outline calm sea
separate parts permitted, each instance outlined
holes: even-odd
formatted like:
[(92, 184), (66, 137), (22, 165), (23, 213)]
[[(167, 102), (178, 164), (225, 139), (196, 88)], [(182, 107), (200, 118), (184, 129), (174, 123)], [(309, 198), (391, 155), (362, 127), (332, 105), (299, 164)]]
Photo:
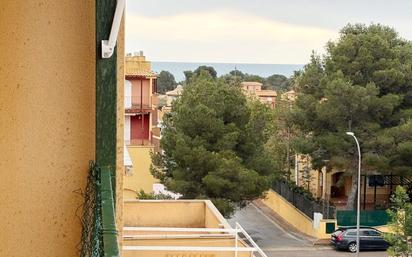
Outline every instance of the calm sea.
[(159, 72), (165, 70), (171, 72), (175, 77), (176, 81), (180, 81), (184, 80), (184, 76), (183, 71), (190, 70), (194, 70), (201, 65), (205, 65), (214, 67), (218, 74), (218, 76), (228, 73), (236, 68), (238, 70), (244, 73), (254, 74), (259, 76), (266, 77), (275, 74), (280, 74), (289, 77), (292, 75), (295, 70), (299, 70), (303, 68), (303, 65), (297, 64), (254, 64), (232, 63), (197, 63), (175, 62), (152, 62), (152, 68), (155, 72)]

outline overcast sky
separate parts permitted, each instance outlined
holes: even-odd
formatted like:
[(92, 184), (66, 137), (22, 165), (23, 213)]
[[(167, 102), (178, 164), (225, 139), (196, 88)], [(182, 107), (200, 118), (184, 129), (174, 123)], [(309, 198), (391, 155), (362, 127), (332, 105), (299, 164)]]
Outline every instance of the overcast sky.
[(281, 0), (127, 0), (126, 30), (126, 52), (134, 52), (142, 49), (148, 58), (153, 61), (214, 62), (302, 64), (307, 62), (312, 50), (322, 53), (326, 42), (337, 38), (339, 29), (348, 23), (381, 23), (395, 28), (404, 39), (412, 40), (412, 0)]

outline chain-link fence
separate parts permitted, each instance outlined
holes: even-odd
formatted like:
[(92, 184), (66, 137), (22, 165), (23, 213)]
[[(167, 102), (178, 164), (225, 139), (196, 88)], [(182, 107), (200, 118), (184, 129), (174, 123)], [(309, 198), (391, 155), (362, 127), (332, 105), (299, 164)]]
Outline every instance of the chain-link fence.
[(324, 219), (334, 219), (336, 216), (336, 207), (331, 204), (330, 202), (322, 200), (317, 200), (311, 199), (307, 196), (301, 192), (296, 191), (285, 181), (275, 181), (273, 184), (272, 189), (279, 194), (298, 209), (304, 213), (305, 215), (311, 219), (313, 219), (315, 212), (322, 213)]
[(82, 233), (80, 255), (82, 257), (102, 257), (104, 253), (103, 246), (103, 236), (102, 231), (103, 227), (102, 220), (101, 195), (101, 183), (100, 170), (94, 162), (90, 162), (89, 167), (89, 171), (86, 188), (84, 194), (83, 214), (81, 218), (82, 226)]

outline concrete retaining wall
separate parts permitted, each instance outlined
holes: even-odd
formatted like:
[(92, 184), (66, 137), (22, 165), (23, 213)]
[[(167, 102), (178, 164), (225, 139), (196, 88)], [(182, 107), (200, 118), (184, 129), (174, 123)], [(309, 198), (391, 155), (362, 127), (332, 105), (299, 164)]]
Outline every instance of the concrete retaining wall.
[(318, 239), (329, 239), (331, 235), (326, 233), (326, 223), (334, 223), (336, 228), (336, 220), (321, 220), (320, 223), (319, 228), (313, 228), (313, 220), (308, 217), (302, 212), (296, 208), (294, 206), (273, 190), (270, 190), (267, 194), (265, 199), (262, 200), (262, 202), (280, 216), (292, 226), (302, 233), (314, 237)]

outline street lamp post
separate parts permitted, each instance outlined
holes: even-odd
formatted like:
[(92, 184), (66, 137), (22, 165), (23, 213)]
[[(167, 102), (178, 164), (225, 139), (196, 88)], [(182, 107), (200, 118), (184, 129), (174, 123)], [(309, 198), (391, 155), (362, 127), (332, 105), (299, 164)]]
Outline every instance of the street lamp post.
[(359, 238), (360, 228), (360, 190), (361, 184), (360, 186), (361, 174), (361, 155), (360, 146), (358, 140), (353, 132), (346, 132), (346, 134), (353, 137), (357, 145), (358, 153), (358, 178), (357, 185), (358, 183), (357, 194), (357, 227), (356, 246), (356, 256), (359, 257), (360, 242)]

